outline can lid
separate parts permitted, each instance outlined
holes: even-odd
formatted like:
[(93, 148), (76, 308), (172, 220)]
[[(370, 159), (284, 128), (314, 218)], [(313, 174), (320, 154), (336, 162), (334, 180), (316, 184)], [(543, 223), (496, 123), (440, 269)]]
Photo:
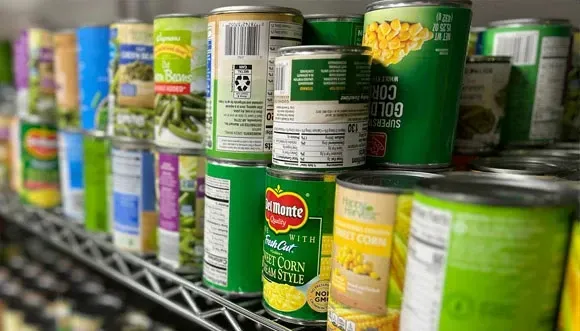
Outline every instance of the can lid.
[(362, 15), (354, 14), (342, 15), (326, 13), (320, 13), (318, 14), (312, 14), (304, 15), (304, 19), (308, 21), (315, 21), (319, 20), (330, 21), (351, 21), (356, 20), (361, 22), (362, 23), (364, 16)]
[(519, 175), (493, 174), (467, 173), (455, 173), (443, 177), (424, 179), (419, 182), (417, 191), (422, 194), (439, 198), (446, 200), (476, 204), (506, 206), (550, 206), (573, 205), (577, 203), (576, 191), (562, 182), (537, 179)]
[(483, 32), (488, 29), (486, 28), (488, 27), (480, 26), (473, 26), (471, 27), (470, 28), (470, 32), (475, 33)]
[(281, 169), (269, 167), (267, 169), (267, 174), (270, 176), (282, 179), (292, 180), (313, 181), (335, 182), (337, 175), (341, 172), (317, 172), (297, 170)]
[(556, 143), (549, 145), (548, 148), (563, 149), (577, 151), (580, 155), (580, 142), (556, 142)]
[(155, 16), (154, 19), (171, 18), (186, 18), (190, 17), (195, 18), (202, 18), (207, 16), (207, 14), (199, 14), (179, 13), (170, 13), (168, 14), (163, 14)]
[(160, 153), (177, 154), (182, 155), (201, 156), (205, 154), (205, 151), (202, 149), (184, 148), (168, 147), (156, 145), (154, 145), (155, 151)]
[(509, 156), (513, 157), (518, 156), (530, 157), (549, 158), (561, 158), (573, 160), (580, 160), (580, 150), (576, 151), (567, 149), (556, 149), (549, 148), (545, 149), (510, 149), (499, 152), (500, 156)]
[(242, 160), (240, 160), (224, 159), (212, 157), (207, 156), (207, 162), (213, 164), (226, 166), (237, 167), (267, 167), (269, 164), (262, 161)]
[(297, 54), (310, 54), (333, 53), (339, 53), (362, 54), (372, 49), (370, 47), (362, 46), (353, 46), (331, 45), (307, 45), (303, 46), (299, 46), (283, 47), (279, 49), (279, 53), (281, 56)]
[(85, 135), (97, 138), (110, 138), (104, 130), (86, 130), (82, 132), (85, 134)]
[(142, 20), (137, 18), (126, 18), (119, 20), (112, 24), (134, 24), (147, 23)]
[(476, 55), (470, 55), (472, 56), (468, 56), (466, 61), (469, 63), (510, 63), (511, 61), (511, 57), (509, 56), (496, 56)]
[(426, 178), (440, 177), (442, 175), (431, 173), (407, 171), (389, 170), (372, 171), (364, 170), (362, 171), (354, 171), (345, 173), (338, 176), (336, 180), (338, 185), (355, 190), (360, 190), (369, 192), (392, 193), (411, 193), (419, 180)]
[(556, 176), (565, 170), (562, 164), (552, 159), (545, 159), (534, 157), (484, 157), (473, 160), (470, 165), (472, 170), (486, 172), (538, 176)]
[(77, 28), (78, 30), (83, 29), (100, 28), (109, 28), (109, 25), (107, 24), (89, 23), (87, 24), (85, 24)]
[(277, 6), (226, 6), (222, 7), (216, 8), (210, 11), (210, 15), (230, 13), (276, 13), (296, 15), (302, 15), (301, 11), (293, 8)]
[(143, 139), (139, 139), (127, 137), (111, 137), (111, 139), (113, 146), (118, 148), (139, 149), (150, 149), (152, 145), (151, 141)]
[(380, 0), (371, 3), (367, 5), (366, 10), (367, 12), (381, 9), (390, 8), (400, 7), (415, 6), (443, 6), (460, 7), (469, 8), (473, 5), (471, 0)]
[(491, 27), (518, 26), (525, 25), (570, 25), (570, 21), (566, 19), (550, 18), (521, 18), (519, 19), (513, 19), (493, 21), (489, 23), (490, 28)]

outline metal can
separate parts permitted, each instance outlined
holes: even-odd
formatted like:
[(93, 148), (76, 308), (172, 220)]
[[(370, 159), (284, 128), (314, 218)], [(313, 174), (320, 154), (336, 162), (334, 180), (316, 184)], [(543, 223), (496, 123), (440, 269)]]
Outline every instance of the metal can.
[(570, 43), (571, 27), (567, 20), (538, 19), (515, 19), (492, 22), (484, 37), (483, 55), (512, 56), (512, 71), (506, 106), (506, 116), (503, 123), (501, 140), (503, 145), (512, 146), (525, 146), (542, 144), (553, 141), (559, 137), (561, 132), (563, 109), (563, 98)]
[(394, 166), (425, 168), (446, 166), (450, 164), (454, 142), (454, 135), (457, 122), (457, 114), (471, 19), (471, 0), (427, 0), (418, 2), (413, 0), (383, 0), (369, 4), (365, 16), (365, 32), (362, 45), (371, 47), (374, 60), (371, 71), (371, 95), (367, 161), (371, 164), (388, 164)]
[(0, 85), (13, 85), (13, 73), (11, 69), (12, 67), (12, 46), (9, 40), (2, 40), (0, 43), (0, 68), (3, 68), (0, 71)]
[(105, 130), (107, 125), (108, 117), (108, 93), (109, 87), (108, 74), (109, 54), (107, 45), (109, 41), (109, 26), (85, 26), (77, 29), (76, 33), (78, 52), (78, 68), (81, 114), (81, 129), (85, 131), (98, 130)]
[(61, 200), (59, 181), (58, 146), (56, 126), (52, 123), (37, 117), (33, 117), (29, 116), (26, 120), (21, 119), (19, 133), (21, 165), (20, 170), (21, 175), (20, 178), (21, 186), (20, 195), (23, 202), (29, 204), (39, 207), (47, 208), (51, 208), (60, 204)]
[(414, 168), (392, 167), (388, 167), (377, 165), (378, 166), (373, 166), (368, 168), (368, 170), (379, 171), (399, 171), (418, 172), (419, 169), (421, 173), (442, 174), (451, 172), (455, 170), (455, 165), (438, 168), (430, 168), (420, 169)]
[(119, 249), (143, 255), (155, 254), (157, 250), (157, 224), (158, 216), (156, 211), (155, 192), (154, 158), (151, 152), (151, 145), (147, 140), (121, 139), (112, 138), (111, 162), (112, 166), (112, 205), (114, 217), (113, 242)]
[(312, 14), (304, 16), (304, 28), (302, 40), (303, 45), (330, 45), (357, 46), (361, 45), (363, 34), (363, 15), (347, 15), (325, 14)]
[(265, 214), (263, 254), (263, 306), (268, 313), (287, 322), (305, 325), (317, 325), (324, 324), (326, 320), (330, 277), (333, 234), (332, 230), (333, 224), (335, 185), (336, 174), (328, 173), (324, 174), (283, 170), (268, 168), (266, 179)]
[(116, 92), (113, 84), (110, 84), (113, 80), (118, 70), (120, 53), (119, 52), (119, 45), (117, 37), (118, 33), (117, 23), (113, 23), (109, 25), (108, 58), (108, 67), (107, 74), (109, 85), (107, 100), (107, 122), (104, 130), (107, 135), (113, 136), (114, 126), (114, 121), (113, 116), (115, 109), (115, 96)]
[(275, 58), (280, 47), (301, 45), (303, 18), (300, 11), (291, 8), (268, 6), (232, 6), (213, 9), (208, 17), (208, 63), (206, 120), (207, 124), (206, 145), (207, 156), (225, 159), (269, 163), (271, 159), (274, 105)]
[(462, 174), (422, 180), (414, 196), (400, 331), (430, 330), (470, 330), (553, 331), (555, 323), (571, 228), (578, 196), (564, 184), (542, 180), (518, 177), (476, 174)]
[(500, 143), (500, 124), (503, 120), (506, 96), (510, 75), (510, 57), (478, 56), (468, 56), (464, 76), (460, 103), (455, 146), (455, 153), (469, 155), (493, 152)]
[(84, 137), (83, 145), (84, 157), (84, 175), (85, 195), (84, 200), (85, 220), (84, 225), (89, 232), (109, 234), (111, 230), (110, 224), (111, 222), (110, 213), (112, 206), (109, 202), (109, 183), (111, 175), (110, 149), (110, 141), (104, 131), (86, 131)]
[(203, 150), (191, 150), (156, 147), (156, 185), (159, 215), (158, 234), (159, 251), (157, 256), (161, 262), (180, 273), (201, 273), (203, 258), (203, 219), (197, 215), (204, 211), (198, 210), (198, 206), (203, 206), (204, 190), (205, 157), (203, 155)]
[(556, 178), (566, 172), (571, 171), (563, 164), (567, 162), (560, 159), (552, 159), (533, 157), (511, 156), (513, 157), (484, 157), (473, 160), (470, 165), (470, 169), (475, 172), (486, 172), (503, 174), (522, 175), (540, 177)]
[(183, 14), (158, 15), (154, 21), (155, 91), (156, 95), (155, 112), (155, 143), (159, 146), (163, 146), (200, 149), (204, 148), (203, 141), (206, 129), (206, 101), (205, 97), (206, 89), (206, 77), (208, 56), (207, 49), (207, 17)]
[(441, 177), (435, 174), (405, 171), (358, 171), (339, 175), (337, 179), (334, 215), (334, 236), (332, 252), (332, 272), (327, 325), (330, 331), (360, 331), (369, 329), (382, 330), (398, 330), (404, 285), (407, 254), (407, 246), (411, 224), (411, 211), (414, 189), (418, 181), (424, 178)]
[(11, 171), (11, 156), (12, 158), (11, 149), (11, 131), (10, 133), (13, 117), (2, 114), (0, 114), (0, 187), (7, 187), (9, 183)]
[[(580, 308), (580, 304), (577, 299), (578, 297), (578, 279), (580, 279), (580, 220), (577, 219), (573, 226), (570, 246), (568, 256), (568, 260), (564, 282), (564, 286), (562, 290), (559, 318), (558, 319), (558, 330), (567, 331), (577, 331), (580, 327), (580, 317), (577, 313)], [(576, 181), (576, 187), (580, 190), (580, 182)]]
[(54, 42), (54, 63), (56, 91), (56, 102), (58, 121), (58, 127), (62, 129), (76, 129), (80, 128), (79, 93), (78, 83), (77, 52), (77, 46), (76, 33), (72, 30), (55, 33), (53, 38)]
[[(568, 73), (564, 103), (563, 129), (561, 138), (565, 140), (580, 141), (580, 28), (576, 27), (573, 32), (572, 43)], [(578, 323), (580, 326), (580, 321)]]
[(60, 130), (58, 134), (58, 150), (60, 178), (60, 184), (62, 204), (62, 208), (64, 215), (79, 223), (84, 222), (84, 211), (85, 207), (84, 200), (84, 192), (85, 188), (84, 181), (83, 134), (78, 130)]
[(134, 20), (115, 23), (116, 35), (116, 42), (118, 49), (118, 64), (110, 82), (111, 97), (115, 105), (113, 115), (113, 136), (126, 137), (140, 139), (153, 140), (153, 134), (155, 117), (154, 102), (155, 97), (154, 86), (153, 57), (153, 25)]
[(576, 150), (570, 149), (560, 149), (547, 148), (543, 149), (509, 149), (500, 151), (499, 154), (501, 156), (511, 156), (515, 157), (519, 156), (530, 157), (559, 158), (575, 161), (573, 160), (580, 161), (580, 149)]
[(366, 161), (366, 143), (369, 112), (368, 108), (371, 58), (368, 54), (368, 48), (357, 46), (298, 46), (279, 49), (280, 56), (276, 58), (275, 79), (272, 161), (275, 167), (320, 170), (356, 168), (364, 165)]
[(22, 148), (21, 146), (20, 123), (20, 119), (15, 116), (11, 118), (10, 129), (10, 173), (10, 186), (11, 190), (19, 194), (21, 190), (22, 184), (22, 177), (21, 168), (22, 164), (21, 153)]
[(483, 32), (488, 28), (484, 27), (471, 27), (468, 42), (468, 48), (467, 55), (469, 56), (478, 55), (482, 54), (483, 38)]
[(246, 296), (260, 296), (262, 289), (262, 282), (261, 278), (262, 262), (263, 227), (264, 193), (266, 170), (265, 165), (254, 165), (226, 162), (208, 158), (206, 171), (204, 239), (204, 251), (203, 282), (209, 287), (220, 292), (229, 293)]

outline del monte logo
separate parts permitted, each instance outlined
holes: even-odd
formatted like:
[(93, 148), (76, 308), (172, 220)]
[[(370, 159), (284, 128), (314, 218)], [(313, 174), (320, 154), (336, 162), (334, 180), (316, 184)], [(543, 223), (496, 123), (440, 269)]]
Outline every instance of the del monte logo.
[(26, 133), (24, 139), (24, 145), (27, 152), (33, 156), (40, 159), (50, 159), (56, 157), (57, 151), (57, 146), (56, 133), (53, 131), (45, 129), (29, 129)]
[(293, 192), (284, 192), (279, 185), (273, 189), (268, 187), (266, 191), (266, 201), (265, 218), (269, 226), (276, 234), (285, 233), (293, 229), (297, 229), (303, 226), (306, 222), (308, 218), (308, 207), (305, 200), (298, 194)]

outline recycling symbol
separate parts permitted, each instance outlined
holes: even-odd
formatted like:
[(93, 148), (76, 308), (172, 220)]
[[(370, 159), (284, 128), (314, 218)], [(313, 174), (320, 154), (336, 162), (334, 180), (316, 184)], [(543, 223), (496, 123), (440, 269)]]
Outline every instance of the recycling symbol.
[(234, 82), (236, 90), (240, 92), (245, 92), (249, 91), (251, 83), (251, 78), (247, 75), (237, 75)]

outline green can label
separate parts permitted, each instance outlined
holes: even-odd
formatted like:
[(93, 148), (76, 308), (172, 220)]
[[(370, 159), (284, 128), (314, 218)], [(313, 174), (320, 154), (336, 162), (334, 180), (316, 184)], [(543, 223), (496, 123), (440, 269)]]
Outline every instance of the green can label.
[(266, 200), (264, 233), (263, 276), (264, 285), (263, 302), (265, 308), (273, 314), (283, 319), (325, 323), (326, 319), (330, 280), (335, 183), (333, 175), (328, 181), (310, 181), (283, 179), (268, 175), (266, 182)]
[(89, 135), (85, 135), (83, 144), (84, 150), (85, 198), (85, 226), (88, 231), (106, 233), (110, 231), (109, 207), (107, 184), (109, 173), (110, 143), (108, 139)]
[(372, 164), (382, 164), (414, 166), (442, 166), (450, 163), (454, 142), (454, 135), (457, 118), (459, 95), (461, 88), (472, 11), (468, 8), (441, 6), (411, 6), (374, 10), (365, 14), (365, 32), (362, 45), (371, 47), (373, 58), (371, 77), (371, 95), (367, 161)]
[(506, 108), (506, 115), (502, 129), (501, 141), (503, 145), (540, 144), (558, 139), (562, 123), (563, 107), (563, 97), (569, 53), (571, 29), (569, 25), (527, 25), (527, 26), (491, 28), (485, 31), (483, 54), (488, 55), (512, 56), (512, 68)]
[(305, 19), (303, 38), (303, 45), (334, 45), (357, 46), (361, 45), (363, 36), (363, 16), (358, 17), (349, 17), (321, 18)]
[(417, 193), (413, 206), (401, 324), (401, 331), (431, 330), (460, 331), (508, 330), (515, 331), (552, 331), (557, 317), (558, 301), (564, 269), (574, 206), (544, 207), (509, 207), (468, 204), (447, 201)]
[(155, 19), (154, 23), (155, 91), (156, 95), (155, 104), (155, 143), (159, 146), (190, 148), (203, 148), (203, 139), (205, 132), (205, 92), (207, 53), (207, 19), (199, 17), (163, 17)]
[(47, 124), (37, 124), (26, 122), (21, 120), (20, 132), (21, 150), (21, 177), (22, 185), (21, 196), (24, 202), (40, 207), (49, 208), (57, 206), (61, 201), (59, 181), (58, 150), (58, 146), (56, 126)]
[(253, 295), (259, 295), (262, 289), (261, 272), (261, 266), (263, 231), (264, 191), (266, 171), (265, 166), (246, 166), (215, 163), (210, 161), (207, 165), (206, 173), (205, 204), (203, 281), (211, 288), (224, 292)]

